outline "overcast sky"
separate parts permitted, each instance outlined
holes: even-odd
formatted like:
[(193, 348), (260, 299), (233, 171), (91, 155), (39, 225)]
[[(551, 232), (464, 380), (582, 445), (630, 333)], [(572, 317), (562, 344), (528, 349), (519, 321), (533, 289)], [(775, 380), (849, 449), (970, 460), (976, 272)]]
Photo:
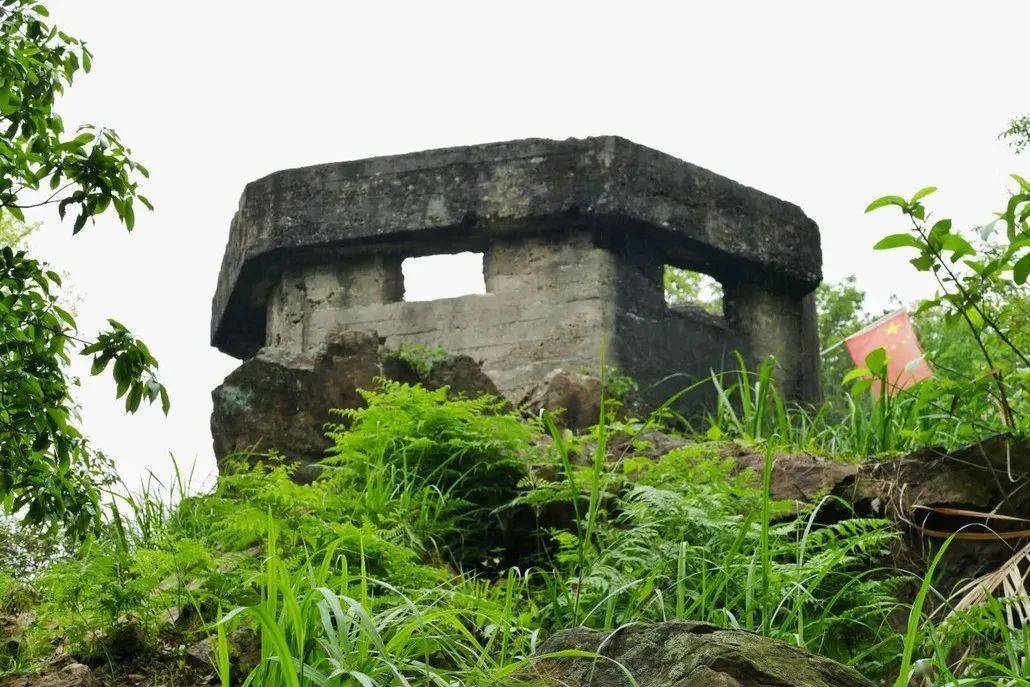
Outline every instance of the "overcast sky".
[[(869, 247), (892, 226), (888, 214), (863, 215), (868, 200), (886, 193), (909, 193), (931, 183), (941, 188), (933, 206), (960, 224), (980, 223), (1003, 204), (1008, 172), (1029, 172), (1030, 156), (1018, 158), (995, 138), (1011, 117), (1030, 111), (1024, 36), (1018, 30), (1030, 24), (1030, 2), (705, 3), (497, 2), (167, 2), (54, 0), (51, 15), (64, 30), (86, 40), (95, 54), (93, 73), (81, 79), (60, 104), (67, 124), (92, 122), (113, 127), (153, 173), (145, 191), (157, 206), (154, 213), (140, 212), (131, 236), (106, 219), (77, 236), (50, 211), (35, 216), (45, 224), (33, 249), (69, 275), (84, 332), (92, 332), (110, 315), (129, 325), (155, 351), (174, 406), (167, 420), (154, 408), (128, 418), (120, 412), (107, 381), (87, 380), (81, 393), (85, 427), (96, 445), (114, 457), (125, 480), (133, 483), (148, 470), (169, 475), (172, 455), (204, 476), (214, 472), (209, 431), (210, 391), (238, 362), (209, 347), (210, 303), (230, 221), (245, 183), (280, 168), (532, 136), (560, 138), (614, 133), (669, 153), (800, 205), (821, 227), (826, 277), (832, 281), (854, 272), (875, 306), (885, 305), (892, 293), (911, 301), (930, 291), (899, 255), (876, 253)], [(437, 269), (437, 278), (447, 280), (453, 271)]]

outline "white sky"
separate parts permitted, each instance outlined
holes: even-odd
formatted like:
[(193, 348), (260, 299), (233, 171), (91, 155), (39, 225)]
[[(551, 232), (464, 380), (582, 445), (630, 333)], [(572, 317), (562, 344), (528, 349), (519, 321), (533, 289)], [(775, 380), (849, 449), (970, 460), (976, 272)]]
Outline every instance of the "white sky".
[(520, 138), (619, 134), (799, 204), (821, 226), (827, 279), (855, 273), (877, 307), (894, 292), (907, 301), (929, 292), (900, 255), (874, 253), (869, 246), (892, 226), (887, 214), (863, 215), (864, 206), (875, 196), (938, 185), (937, 208), (961, 225), (983, 221), (1004, 202), (1008, 172), (1028, 173), (1030, 155), (1020, 159), (995, 139), (1010, 117), (1030, 112), (1023, 27), (1030, 25), (1030, 2), (722, 2), (718, 3), (486, 2), (170, 2), (53, 0), (51, 15), (64, 30), (86, 40), (95, 53), (94, 71), (76, 84), (61, 105), (68, 125), (89, 121), (114, 127), (153, 173), (145, 191), (156, 204), (155, 213), (138, 212), (136, 229), (130, 236), (106, 218), (73, 239), (54, 211), (38, 214), (45, 227), (33, 243), (36, 252), (70, 275), (84, 332), (94, 332), (107, 315), (120, 319), (146, 340), (158, 358), (174, 406), (167, 420), (155, 407), (130, 418), (122, 414), (107, 380), (86, 380), (81, 395), (86, 430), (132, 484), (148, 470), (169, 475), (172, 455), (205, 476), (214, 470), (208, 426), (211, 390), (238, 363), (208, 346), (210, 303), (232, 213), (245, 183), (280, 168), (441, 147)]

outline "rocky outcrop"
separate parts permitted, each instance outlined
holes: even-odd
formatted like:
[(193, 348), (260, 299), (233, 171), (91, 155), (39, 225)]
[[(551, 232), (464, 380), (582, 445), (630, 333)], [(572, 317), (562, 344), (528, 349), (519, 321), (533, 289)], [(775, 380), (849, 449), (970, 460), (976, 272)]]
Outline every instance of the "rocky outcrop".
[(25, 631), (35, 620), (35, 614), (30, 611), (13, 615), (0, 614), (0, 658), (16, 657), (20, 650)]
[(919, 526), (930, 525), (929, 529), (939, 529), (925, 518), (929, 508), (952, 508), (1017, 516), (1029, 516), (1030, 508), (1030, 445), (1027, 441), (998, 436), (952, 451), (935, 448), (927, 448), (897, 459), (865, 462), (853, 479), (841, 483), (834, 492), (863, 510), (913, 522)]
[[(852, 505), (860, 515), (885, 517), (934, 531), (954, 525), (968, 524), (969, 520), (942, 521), (961, 516), (947, 513), (957, 510), (988, 512), (1020, 517), (1030, 513), (1030, 446), (1026, 441), (997, 436), (953, 451), (930, 447), (904, 456), (844, 463), (805, 453), (778, 454), (773, 457), (771, 492), (775, 499), (809, 501), (823, 495), (833, 495)], [(729, 445), (725, 453), (743, 469), (751, 469), (756, 476), (761, 474), (765, 458), (764, 454)]]
[(629, 687), (628, 673), (639, 687), (870, 687), (872, 683), (850, 668), (782, 642), (745, 631), (724, 629), (704, 623), (667, 622), (649, 626), (631, 626), (609, 633), (581, 628), (560, 632), (544, 642), (536, 653), (543, 657), (566, 649), (595, 653), (602, 658), (550, 659), (541, 657), (521, 677), (551, 687)]
[(54, 661), (48, 669), (39, 675), (14, 677), (6, 679), (0, 679), (0, 687), (95, 687), (98, 683), (89, 667), (74, 661), (64, 655), (58, 660)]
[(234, 370), (213, 393), (213, 412), (211, 422), (215, 456), (220, 462), (230, 455), (242, 452), (253, 452), (262, 456), (273, 450), (301, 463), (308, 463), (321, 459), (329, 443), (325, 436), (324, 425), (332, 420), (331, 408), (356, 408), (362, 403), (358, 388), (373, 388), (374, 379), (380, 372), (378, 355), (379, 339), (373, 334), (351, 332), (333, 344), (335, 355), (328, 350), (315, 357), (290, 356), (280, 349), (266, 348)]
[[(221, 468), (228, 456), (238, 455), (250, 459), (260, 458), (273, 451), (304, 466), (320, 460), (331, 443), (325, 436), (325, 424), (339, 420), (331, 410), (362, 407), (364, 401), (359, 390), (375, 389), (378, 376), (409, 383), (420, 383), (433, 390), (447, 385), (454, 393), (469, 396), (497, 393), (497, 388), (469, 356), (442, 356), (419, 364), (386, 348), (375, 332), (349, 331), (338, 334), (311, 356), (291, 354), (283, 348), (266, 347), (231, 373), (214, 391), (211, 424), (215, 454)], [(312, 471), (301, 469), (297, 474), (301, 480), (311, 476)]]
[[(1022, 538), (1030, 527), (1030, 445), (1027, 441), (998, 436), (952, 451), (931, 447), (903, 456), (845, 464), (806, 454), (774, 455), (771, 489), (774, 498), (808, 503), (825, 494), (837, 498), (826, 502), (821, 514), (824, 520), (852, 514), (838, 504), (845, 503), (858, 516), (887, 518), (895, 522), (905, 534), (890, 564), (921, 576), (934, 549), (926, 544), (957, 534), (938, 569), (936, 585), (945, 592), (964, 579), (973, 578), (998, 568), (1011, 555), (1010, 540)], [(764, 454), (732, 448), (726, 452), (743, 468), (750, 468), (758, 481), (764, 462)]]

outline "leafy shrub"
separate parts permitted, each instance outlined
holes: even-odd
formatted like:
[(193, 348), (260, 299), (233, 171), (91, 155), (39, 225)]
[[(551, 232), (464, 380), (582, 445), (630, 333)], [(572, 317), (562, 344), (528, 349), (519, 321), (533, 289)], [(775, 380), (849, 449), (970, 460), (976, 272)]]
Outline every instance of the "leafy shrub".
[(398, 349), (390, 351), (388, 355), (404, 363), (414, 371), (422, 378), (428, 377), (436, 365), (449, 359), (449, 354), (440, 346), (428, 346), (413, 344), (402, 344)]
[[(552, 574), (542, 574), (544, 593), (551, 601), (541, 611), (556, 628), (580, 624), (609, 629), (630, 622), (651, 622), (674, 618), (707, 621), (718, 625), (759, 630), (844, 661), (858, 657), (863, 669), (879, 671), (897, 648), (886, 619), (898, 605), (893, 593), (900, 576), (877, 567), (896, 535), (887, 521), (851, 518), (829, 525), (816, 525), (816, 512), (794, 513), (794, 504), (769, 502), (747, 472), (737, 472), (734, 461), (718, 457), (718, 445), (700, 445), (675, 450), (658, 459), (628, 456), (602, 473), (604, 498), (594, 501), (603, 512), (596, 516), (592, 541), (582, 542), (585, 528), (553, 533), (559, 545)], [(588, 489), (583, 467), (572, 479)], [(878, 648), (869, 655), (859, 656), (870, 645)], [(560, 492), (550, 490), (548, 498), (561, 498)]]
[[(364, 392), (366, 407), (339, 412), (346, 422), (329, 431), (334, 443), (325, 464), (338, 472), (359, 496), (359, 508), (363, 517), (382, 527), (408, 527), (421, 522), (436, 543), (443, 543), (458, 562), (469, 563), (487, 558), (502, 540), (504, 524), (495, 512), (514, 497), (537, 431), (512, 412), (504, 401), (486, 395), (475, 399), (448, 398), (448, 389), (427, 390), (422, 387), (383, 380), (380, 392)], [(433, 531), (443, 521), (445, 525)]]
[[(545, 416), (551, 442), (545, 441), (536, 422), (523, 421), (495, 399), (449, 399), (446, 392), (387, 383), (333, 429), (334, 449), (320, 477), (310, 484), (294, 483), (289, 466), (268, 464), (247, 472), (224, 474), (211, 492), (195, 495), (183, 476), (166, 489), (148, 487), (113, 504), (104, 526), (86, 546), (49, 562), (38, 572), (34, 598), (24, 598), (12, 578), (0, 578), (0, 591), (9, 604), (30, 603), (38, 617), (12, 670), (22, 670), (49, 655), (58, 637), (73, 653), (92, 654), (123, 617), (138, 621), (153, 660), (178, 665), (180, 646), (216, 634), (214, 656), (225, 685), (359, 684), (422, 683), (471, 687), (504, 683), (532, 654), (538, 636), (579, 624), (608, 629), (630, 622), (683, 618), (758, 631), (855, 665), (869, 676), (888, 676), (901, 665), (902, 641), (886, 621), (899, 607), (893, 592), (904, 576), (879, 564), (896, 535), (884, 521), (854, 518), (824, 523), (818, 507), (801, 512), (767, 497), (772, 462), (767, 463), (761, 488), (729, 458), (718, 441), (692, 443), (654, 459), (645, 436), (656, 420), (608, 420), (580, 437), (560, 430)], [(963, 624), (924, 620), (909, 646), (928, 653), (937, 676), (958, 672), (945, 658), (953, 646), (973, 648), (962, 674), (1009, 681), (1025, 665), (1024, 635), (985, 614)], [(519, 532), (552, 543), (514, 569), (495, 564), (456, 571), (448, 563), (478, 563), (511, 531), (502, 529), (519, 509), (555, 510), (563, 514), (544, 530)], [(227, 636), (238, 622), (257, 628), (261, 641), (260, 665), (246, 678), (230, 660)], [(757, 429), (751, 444), (769, 449), (790, 435), (740, 414), (739, 427)], [(750, 386), (754, 403), (766, 391)]]

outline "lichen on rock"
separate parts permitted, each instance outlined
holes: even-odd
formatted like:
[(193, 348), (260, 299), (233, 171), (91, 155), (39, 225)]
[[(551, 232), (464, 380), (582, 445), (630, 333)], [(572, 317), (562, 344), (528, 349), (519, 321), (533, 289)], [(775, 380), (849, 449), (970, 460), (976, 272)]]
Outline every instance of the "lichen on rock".
[[(538, 659), (519, 678), (551, 687), (629, 687), (629, 674), (639, 687), (871, 687), (872, 683), (850, 668), (780, 641), (742, 630), (724, 629), (705, 623), (675, 621), (646, 626), (629, 626), (610, 632), (578, 628), (557, 633), (539, 646)], [(549, 655), (569, 650), (592, 653), (597, 658), (545, 658)]]

